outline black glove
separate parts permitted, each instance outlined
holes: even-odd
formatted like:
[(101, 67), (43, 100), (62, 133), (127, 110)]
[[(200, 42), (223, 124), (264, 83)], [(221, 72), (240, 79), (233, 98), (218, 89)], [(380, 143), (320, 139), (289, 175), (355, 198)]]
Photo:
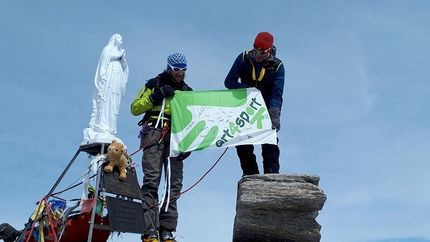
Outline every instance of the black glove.
[(280, 124), (280, 120), (281, 108), (279, 107), (273, 107), (269, 108), (269, 114), (271, 119), (272, 125), (272, 129), (277, 131), (275, 132), (278, 132), (279, 131), (281, 127)]
[(164, 98), (167, 97), (173, 97), (175, 93), (174, 94), (174, 89), (170, 86), (168, 85), (164, 85), (166, 86), (163, 86), (156, 92), (150, 95), (150, 99), (153, 104), (157, 104), (161, 103)]
[(180, 161), (184, 160), (190, 156), (191, 152), (182, 152), (177, 156), (177, 160), (181, 160)]

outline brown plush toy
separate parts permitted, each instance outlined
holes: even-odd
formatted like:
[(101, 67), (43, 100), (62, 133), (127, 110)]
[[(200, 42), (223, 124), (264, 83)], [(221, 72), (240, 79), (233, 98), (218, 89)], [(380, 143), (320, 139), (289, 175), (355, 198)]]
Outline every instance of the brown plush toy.
[(111, 144), (109, 146), (105, 155), (106, 156), (109, 163), (104, 167), (104, 171), (107, 172), (112, 172), (114, 167), (117, 166), (119, 169), (120, 174), (119, 179), (123, 181), (126, 177), (126, 171), (127, 159), (125, 155), (126, 154), (126, 150), (124, 146), (120, 143), (115, 140), (113, 140)]

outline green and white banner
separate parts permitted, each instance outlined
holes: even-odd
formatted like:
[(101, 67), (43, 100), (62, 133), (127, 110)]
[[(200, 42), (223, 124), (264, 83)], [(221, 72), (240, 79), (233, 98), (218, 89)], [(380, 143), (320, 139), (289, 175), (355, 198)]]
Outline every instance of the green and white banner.
[(172, 118), (171, 131), (171, 143), (170, 156), (175, 157), (181, 152), (209, 149), (221, 148), (246, 144), (276, 144), (277, 140), (276, 135), (276, 131), (271, 129), (271, 122), (269, 114), (263, 98), (259, 90), (255, 88), (248, 88), (244, 89), (225, 90), (207, 91), (199, 91), (175, 92), (175, 97), (170, 101)]

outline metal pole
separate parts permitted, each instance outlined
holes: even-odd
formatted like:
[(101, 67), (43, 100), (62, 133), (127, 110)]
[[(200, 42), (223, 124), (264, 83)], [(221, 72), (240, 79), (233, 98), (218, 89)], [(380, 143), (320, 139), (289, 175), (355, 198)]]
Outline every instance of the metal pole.
[[(100, 164), (100, 167), (98, 167), (97, 178), (96, 182), (95, 195), (96, 202), (93, 208), (92, 209), (92, 213), (88, 235), (87, 242), (91, 242), (92, 240), (93, 231), (94, 227), (95, 216), (97, 205), (98, 195), (100, 184), (102, 172), (101, 171), (102, 166)], [(100, 154), (102, 154), (104, 153), (105, 143), (102, 143)]]

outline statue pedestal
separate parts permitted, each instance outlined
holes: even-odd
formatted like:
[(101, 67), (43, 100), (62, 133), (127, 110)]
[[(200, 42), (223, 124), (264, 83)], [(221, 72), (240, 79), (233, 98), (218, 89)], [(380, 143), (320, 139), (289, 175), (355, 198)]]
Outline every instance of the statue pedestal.
[(108, 132), (97, 132), (90, 128), (87, 128), (83, 130), (83, 140), (80, 145), (83, 146), (94, 143), (105, 143), (109, 144), (114, 140), (122, 144), (127, 148), (124, 144), (121, 139), (120, 139)]

